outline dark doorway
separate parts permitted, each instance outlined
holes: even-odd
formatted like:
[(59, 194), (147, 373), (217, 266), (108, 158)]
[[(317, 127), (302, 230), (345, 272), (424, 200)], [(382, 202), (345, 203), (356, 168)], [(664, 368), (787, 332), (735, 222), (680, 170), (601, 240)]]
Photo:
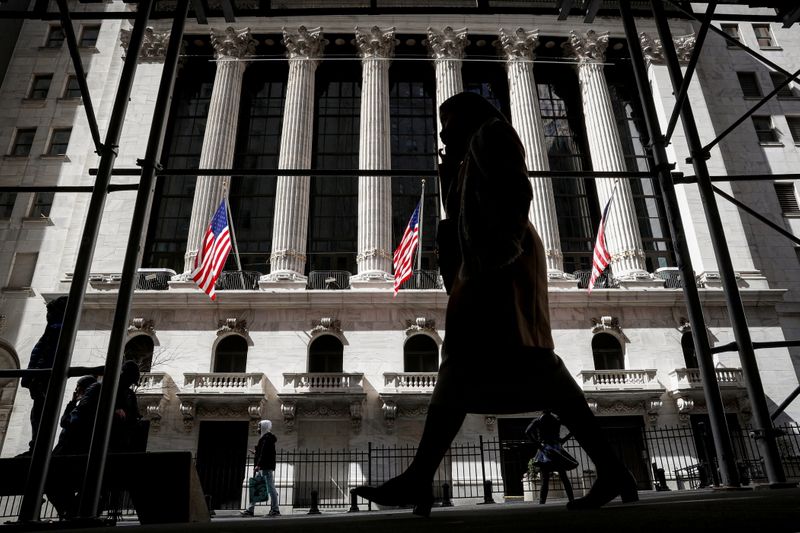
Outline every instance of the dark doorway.
[[(720, 478), (718, 470), (718, 461), (708, 414), (691, 414), (690, 421), (698, 457), (698, 473), (700, 478), (699, 483), (699, 488), (720, 484)], [(739, 441), (736, 437), (741, 434), (740, 426), (736, 415), (729, 413), (725, 415), (729, 433), (731, 435), (734, 446), (734, 454), (739, 458), (743, 457)], [(741, 480), (746, 483), (745, 479)]]
[(338, 338), (332, 335), (321, 335), (311, 343), (309, 350), (308, 368), (308, 372), (313, 373), (339, 373), (343, 372), (343, 344)]
[(592, 340), (592, 347), (595, 370), (609, 370), (624, 369), (624, 357), (622, 352), (622, 348), (618, 340), (612, 335), (605, 333), (597, 333)]
[(196, 466), (204, 494), (211, 497), (210, 504), (212, 509), (240, 509), (242, 505), (242, 489), (245, 472), (249, 423), (245, 421), (200, 421)]
[(649, 456), (644, 437), (644, 419), (640, 416), (606, 416), (597, 418), (606, 436), (618, 456), (635, 477), (639, 490), (652, 490), (649, 462)]
[(533, 442), (526, 439), (524, 431), (531, 422), (533, 418), (503, 418), (498, 420), (498, 433), (500, 441), (501, 473), (503, 479), (504, 491), (504, 496), (523, 496), (523, 478), (526, 473), (529, 460), (535, 455), (536, 447)]
[(217, 346), (214, 364), (214, 372), (221, 373), (242, 373), (246, 371), (246, 367), (248, 347), (246, 339), (237, 335), (231, 335), (221, 340)]
[(419, 334), (408, 338), (404, 346), (404, 372), (437, 372), (439, 365), (439, 359), (438, 346), (432, 338), (423, 334)]

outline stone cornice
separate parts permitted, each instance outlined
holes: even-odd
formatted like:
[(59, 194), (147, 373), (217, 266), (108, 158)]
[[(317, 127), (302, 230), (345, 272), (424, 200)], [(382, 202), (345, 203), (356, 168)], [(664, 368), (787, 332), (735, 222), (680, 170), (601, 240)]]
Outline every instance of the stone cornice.
[(439, 31), (429, 27), (427, 30), (427, 38), (424, 42), (428, 48), (433, 58), (437, 60), (444, 59), (463, 59), (464, 55), (464, 51), (469, 42), (467, 38), (467, 28), (456, 30), (448, 26)]
[(567, 41), (562, 46), (567, 53), (575, 57), (580, 63), (589, 62), (601, 62), (605, 60), (605, 52), (608, 46), (609, 36), (609, 32), (598, 33), (593, 30), (589, 30), (582, 35), (573, 30), (570, 33)]
[(295, 30), (290, 30), (285, 27), (283, 29), (283, 43), (287, 50), (287, 55), (288, 59), (316, 59), (322, 56), (324, 47), (328, 44), (328, 40), (323, 37), (322, 28), (318, 27), (310, 30), (304, 26), (300, 26)]
[(508, 61), (523, 60), (533, 60), (535, 57), (535, 50), (538, 45), (539, 37), (539, 30), (533, 30), (527, 31), (522, 28), (518, 28), (512, 32), (501, 28), (500, 33), (500, 47)]
[(368, 30), (362, 30), (357, 26), (355, 29), (355, 43), (360, 55), (363, 59), (380, 58), (389, 58), (394, 55), (395, 39), (395, 28), (393, 27), (383, 30), (377, 26), (373, 26)]
[(257, 41), (253, 39), (249, 28), (245, 28), (237, 30), (229, 26), (223, 32), (219, 32), (212, 29), (210, 32), (211, 39), (211, 43), (214, 49), (214, 55), (215, 59), (241, 59), (247, 56), (254, 54)]

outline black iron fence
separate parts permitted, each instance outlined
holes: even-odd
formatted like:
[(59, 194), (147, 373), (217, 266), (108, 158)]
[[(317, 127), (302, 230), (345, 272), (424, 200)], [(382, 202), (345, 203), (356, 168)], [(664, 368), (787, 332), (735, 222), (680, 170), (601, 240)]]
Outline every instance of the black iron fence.
[[(416, 451), (415, 447), (374, 445), (370, 443), (366, 449), (314, 450), (282, 450), (278, 452), (275, 477), (280, 506), (304, 510), (312, 506), (312, 492), (316, 493), (318, 508), (346, 510), (351, 506), (350, 489), (363, 484), (379, 484), (403, 472), (411, 462)], [(440, 506), (459, 500), (463, 502), (500, 501), (507, 499), (538, 499), (539, 477), (528, 465), (536, 450), (529, 441), (488, 439), (477, 442), (454, 444), (439, 467), (434, 480), (434, 496)], [(717, 463), (709, 435), (690, 426), (640, 429), (640, 436), (629, 440), (635, 453), (622, 454), (637, 479), (640, 490), (693, 490), (718, 483)], [(220, 463), (216, 472), (197, 465), (206, 494), (226, 494), (225, 498), (209, 498), (212, 509), (241, 509), (248, 505), (248, 479), (253, 473), (253, 458), (248, 456), (244, 465)], [(748, 428), (732, 430), (734, 450), (743, 484), (763, 482), (767, 479), (755, 439)], [(786, 476), (789, 480), (800, 480), (800, 425), (777, 427), (777, 441)], [(565, 449), (578, 460), (579, 466), (568, 473), (576, 498), (586, 493), (596, 478), (595, 466), (573, 438), (565, 443)], [(119, 518), (135, 514), (125, 493), (112, 496), (105, 506), (107, 516)], [(21, 497), (0, 497), (0, 517), (13, 517), (18, 511)], [(561, 482), (556, 476), (550, 484), (550, 498), (563, 497)], [(43, 509), (43, 518), (55, 518), (55, 512), (47, 502)], [(363, 509), (368, 509), (368, 502), (358, 499), (357, 504)]]

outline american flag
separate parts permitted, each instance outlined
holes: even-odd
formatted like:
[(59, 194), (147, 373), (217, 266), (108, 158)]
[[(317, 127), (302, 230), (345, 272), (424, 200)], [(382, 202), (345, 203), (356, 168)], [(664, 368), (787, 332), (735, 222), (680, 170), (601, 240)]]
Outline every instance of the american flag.
[(394, 295), (396, 296), (402, 284), (412, 276), (413, 270), (414, 255), (419, 239), (419, 220), (420, 202), (415, 209), (398, 247), (394, 252), (393, 261), (395, 274), (394, 287)]
[(216, 299), (215, 284), (222, 270), (231, 249), (231, 241), (226, 209), (226, 200), (223, 199), (218, 209), (213, 217), (205, 235), (201, 249), (195, 259), (195, 270), (190, 274), (197, 285), (214, 300)]
[(591, 293), (597, 280), (609, 265), (611, 261), (611, 254), (606, 244), (605, 228), (610, 210), (617, 188), (618, 180), (614, 185), (611, 195), (604, 208), (602, 216), (599, 225), (593, 255), (593, 262), (591, 276), (587, 288), (588, 292)]

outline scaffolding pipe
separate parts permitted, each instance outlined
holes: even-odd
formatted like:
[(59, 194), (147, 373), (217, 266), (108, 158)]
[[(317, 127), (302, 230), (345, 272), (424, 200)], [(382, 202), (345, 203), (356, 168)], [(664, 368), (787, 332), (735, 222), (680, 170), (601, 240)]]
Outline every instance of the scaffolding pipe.
[[(98, 518), (100, 495), (112, 425), (131, 305), (137, 281), (137, 274), (144, 246), (145, 230), (149, 217), (156, 184), (155, 170), (161, 155), (166, 121), (169, 114), (173, 87), (189, 4), (189, 0), (178, 0), (155, 104), (145, 157), (138, 161), (143, 169), (136, 198), (128, 241), (105, 365), (106, 371), (93, 434), (81, 498), (79, 517), (85, 518)], [(140, 8), (149, 10), (151, 0), (140, 3)], [(128, 57), (136, 58), (139, 54), (128, 51)]]
[[(620, 9), (643, 113), (652, 148), (652, 152), (666, 209), (667, 219), (672, 235), (676, 260), (684, 281), (694, 279), (694, 273), (671, 173), (672, 168), (666, 151), (667, 141), (661, 131), (634, 18), (631, 12), (630, 0), (620, 0)], [(719, 468), (722, 485), (730, 487), (739, 487), (740, 483), (737, 466), (715, 369), (698, 289), (696, 283), (683, 283), (686, 306), (708, 410), (713, 440), (719, 462)]]
[[(709, 155), (703, 148), (690, 102), (686, 101), (681, 111), (681, 116), (700, 193), (724, 292), (729, 316), (735, 339), (738, 344), (742, 370), (753, 413), (754, 430), (759, 451), (764, 461), (768, 481), (772, 484), (784, 483), (785, 479), (766, 402), (765, 395), (742, 302), (715, 195), (712, 187), (706, 162)], [(683, 77), (666, 15), (661, 0), (652, 0), (653, 13), (661, 41), (673, 88), (676, 92), (681, 86)]]

